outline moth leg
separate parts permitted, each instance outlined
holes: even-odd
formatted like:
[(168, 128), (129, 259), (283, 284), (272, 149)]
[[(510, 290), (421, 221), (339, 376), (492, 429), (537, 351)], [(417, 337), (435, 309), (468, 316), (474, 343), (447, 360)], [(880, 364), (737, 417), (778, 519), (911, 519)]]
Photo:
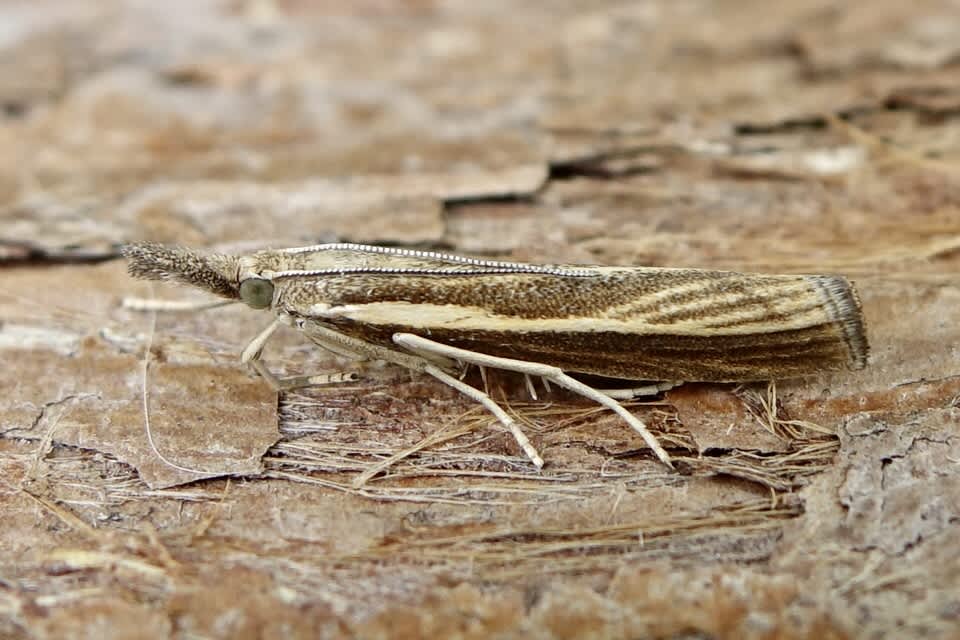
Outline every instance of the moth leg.
[(455, 389), (482, 405), (496, 417), (511, 433), (520, 447), (533, 464), (539, 469), (543, 467), (544, 461), (526, 435), (516, 423), (511, 416), (504, 411), (489, 395), (465, 383), (432, 364), (427, 364), (422, 370)]
[(532, 379), (529, 374), (524, 374), (524, 378), (526, 387), (529, 394), (534, 401), (539, 399), (534, 386)]
[(426, 364), (433, 364), (444, 371), (458, 371), (454, 359), (445, 357), (440, 354), (430, 354), (426, 357), (419, 355), (411, 355), (405, 352), (378, 345), (346, 335), (316, 322), (297, 322), (297, 327), (305, 333), (310, 340), (325, 348), (335, 347), (337, 352), (355, 359), (380, 360), (416, 371), (423, 371)]
[(339, 372), (335, 373), (285, 377), (281, 378), (272, 373), (260, 358), (249, 362), (251, 366), (266, 382), (274, 391), (280, 391), (284, 392), (307, 387), (354, 382), (360, 379), (356, 372)]
[(319, 323), (299, 323), (298, 326), (315, 342), (334, 345), (359, 357), (386, 361), (416, 371), (421, 371), (433, 376), (487, 408), (511, 433), (523, 451), (538, 469), (543, 467), (544, 461), (527, 437), (513, 419), (485, 393), (468, 385), (446, 371), (456, 369), (455, 363), (457, 358), (448, 358), (444, 354), (430, 353), (413, 355), (384, 347), (342, 334)]
[(358, 374), (351, 372), (341, 372), (329, 374), (321, 374), (280, 378), (271, 372), (261, 358), (262, 352), (268, 340), (281, 324), (281, 320), (274, 320), (271, 324), (253, 338), (241, 354), (241, 362), (249, 364), (268, 384), (274, 391), (287, 391), (298, 388), (355, 381), (359, 378)]
[(397, 333), (392, 337), (395, 343), (416, 353), (432, 353), (481, 366), (487, 366), (541, 377), (569, 390), (579, 394), (613, 410), (639, 434), (662, 462), (669, 467), (673, 468), (669, 455), (649, 431), (644, 423), (630, 413), (614, 399), (571, 377), (558, 368), (553, 366), (478, 353), (446, 345), (410, 333)]
[(355, 360), (362, 361), (370, 359), (367, 355), (348, 348), (341, 344), (335, 343), (324, 337), (314, 334), (308, 334), (306, 335), (314, 344), (327, 351), (335, 355)]
[(240, 362), (245, 363), (258, 361), (267, 342), (273, 334), (281, 325), (280, 320), (275, 320), (252, 339), (244, 349), (241, 354)]
[(682, 385), (682, 381), (658, 382), (640, 386), (620, 389), (598, 389), (596, 390), (611, 398), (619, 400), (629, 400), (637, 397), (658, 395), (658, 393), (672, 389)]

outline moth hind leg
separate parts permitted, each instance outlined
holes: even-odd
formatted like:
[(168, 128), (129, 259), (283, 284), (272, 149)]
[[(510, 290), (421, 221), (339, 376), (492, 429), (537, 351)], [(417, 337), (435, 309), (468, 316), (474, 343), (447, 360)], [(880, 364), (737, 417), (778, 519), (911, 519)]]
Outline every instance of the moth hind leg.
[[(404, 351), (391, 349), (346, 335), (316, 322), (303, 322), (296, 325), (316, 344), (336, 353), (357, 359), (378, 359), (398, 365), (413, 371), (420, 371), (429, 374), (479, 403), (496, 416), (503, 425), (508, 428), (523, 451), (538, 469), (542, 467), (544, 463), (540, 455), (514, 420), (485, 393), (463, 382), (455, 375), (464, 373), (462, 363), (438, 353), (409, 350)], [(409, 351), (413, 351), (415, 355), (410, 355)]]
[(487, 366), (540, 377), (607, 407), (616, 413), (643, 438), (646, 443), (654, 452), (660, 461), (672, 469), (673, 465), (668, 454), (649, 431), (644, 423), (634, 416), (613, 398), (573, 378), (554, 366), (479, 353), (443, 344), (410, 333), (398, 333), (393, 335), (393, 342), (415, 353), (424, 353), (440, 355), (480, 366)]
[(496, 417), (511, 433), (519, 446), (534, 465), (539, 469), (543, 467), (544, 461), (526, 435), (512, 417), (503, 410), (488, 394), (465, 383), (432, 364), (426, 364), (422, 370), (455, 389), (482, 405)]

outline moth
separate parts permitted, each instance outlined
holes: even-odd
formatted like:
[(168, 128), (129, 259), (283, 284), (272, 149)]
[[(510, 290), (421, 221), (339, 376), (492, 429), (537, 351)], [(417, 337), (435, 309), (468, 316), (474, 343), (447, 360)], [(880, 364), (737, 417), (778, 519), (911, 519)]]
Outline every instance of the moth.
[(639, 388), (656, 391), (684, 381), (743, 382), (797, 377), (841, 368), (860, 369), (866, 365), (869, 351), (861, 305), (854, 287), (843, 277), (828, 275), (768, 275), (692, 269), (609, 266), (541, 265), (487, 260), (436, 252), (343, 243), (261, 251), (247, 255), (205, 254), (181, 247), (139, 242), (123, 248), (132, 277), (180, 282), (270, 313), (271, 322), (240, 354), (274, 389), (286, 389), (322, 380), (322, 376), (278, 379), (260, 359), (264, 346), (280, 324), (292, 325), (318, 346), (356, 360), (381, 360), (432, 376), (484, 405), (512, 434), (523, 451), (538, 469), (544, 461), (515, 421), (488, 394), (464, 382), (463, 375), (469, 365), (524, 373), (532, 393), (531, 377), (539, 377), (610, 408), (635, 430), (665, 465), (672, 466), (670, 457), (643, 423), (617, 401), (624, 394), (596, 388), (579, 379), (664, 382)]

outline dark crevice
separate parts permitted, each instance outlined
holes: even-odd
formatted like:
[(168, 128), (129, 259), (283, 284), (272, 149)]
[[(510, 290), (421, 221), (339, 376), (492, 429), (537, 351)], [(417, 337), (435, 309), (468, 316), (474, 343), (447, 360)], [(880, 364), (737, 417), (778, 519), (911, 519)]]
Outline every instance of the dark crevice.
[(615, 159), (615, 154), (612, 154), (593, 158), (559, 163), (550, 164), (549, 179), (559, 181), (570, 180), (578, 178), (589, 178), (601, 180), (612, 180), (639, 175), (655, 173), (656, 169), (648, 166), (640, 166), (618, 169), (607, 167), (602, 163)]
[(97, 264), (111, 260), (120, 256), (119, 249), (111, 250), (92, 250), (79, 247), (75, 248), (59, 248), (53, 251), (17, 242), (5, 240), (0, 240), (0, 267), (37, 267), (82, 264)]
[(514, 193), (488, 194), (472, 196), (448, 197), (442, 199), (444, 206), (453, 206), (477, 204), (528, 204), (536, 202), (538, 191), (533, 191), (528, 193)]
[[(920, 104), (918, 100), (913, 100), (907, 92), (895, 92), (876, 105), (855, 106), (833, 112), (834, 116), (845, 122), (851, 122), (857, 118), (887, 112), (913, 112), (921, 115), (936, 116), (940, 119), (951, 116), (960, 115), (960, 99), (953, 105), (937, 108)], [(733, 131), (735, 135), (758, 135), (777, 134), (808, 130), (821, 130), (829, 128), (830, 124), (826, 116), (812, 114), (811, 115), (785, 119), (777, 122), (760, 124), (752, 123), (734, 124)]]
[[(827, 129), (830, 125), (827, 117), (820, 115), (808, 115), (794, 118), (790, 118), (773, 123), (766, 124), (744, 123), (734, 125), (733, 129), (734, 135), (754, 135), (775, 134), (798, 131)], [(853, 107), (836, 111), (833, 115), (843, 121), (848, 122), (857, 117), (869, 115), (885, 109), (872, 106), (864, 107)]]

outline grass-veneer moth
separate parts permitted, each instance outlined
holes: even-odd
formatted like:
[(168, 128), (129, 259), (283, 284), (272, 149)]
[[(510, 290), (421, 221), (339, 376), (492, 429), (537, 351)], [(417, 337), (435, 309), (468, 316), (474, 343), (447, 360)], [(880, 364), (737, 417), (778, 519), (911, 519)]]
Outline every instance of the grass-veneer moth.
[(273, 320), (243, 351), (241, 357), (277, 390), (311, 383), (311, 376), (278, 380), (259, 359), (265, 344), (281, 323), (293, 326), (318, 345), (342, 357), (382, 360), (433, 376), (484, 405), (511, 432), (526, 455), (539, 469), (544, 461), (513, 419), (484, 392), (462, 381), (468, 365), (504, 369), (543, 379), (609, 407), (637, 432), (665, 465), (672, 466), (668, 455), (644, 424), (617, 401), (618, 395), (591, 387), (568, 373), (631, 381), (667, 381), (744, 382), (796, 377), (841, 368), (860, 369), (867, 363), (868, 347), (860, 303), (852, 285), (843, 277), (823, 275), (766, 275), (690, 269), (601, 266), (535, 265), (470, 258), (434, 252), (343, 243), (261, 251), (248, 255), (203, 254), (181, 247), (138, 242), (124, 248), (133, 277), (181, 282), (271, 313)]

